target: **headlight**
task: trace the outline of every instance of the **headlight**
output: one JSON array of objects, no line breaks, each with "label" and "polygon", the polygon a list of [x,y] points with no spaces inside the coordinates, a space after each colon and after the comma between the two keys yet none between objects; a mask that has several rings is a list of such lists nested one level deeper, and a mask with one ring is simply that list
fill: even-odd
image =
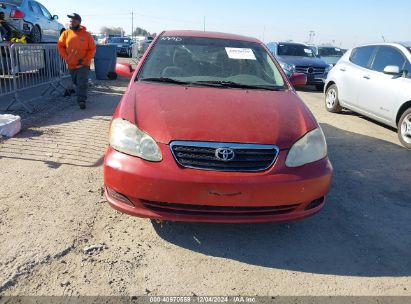
[{"label": "headlight", "polygon": [[157,144],[154,139],[147,134],[142,131],[135,125],[121,118],[118,118],[112,121],[110,132],[110,145],[116,150],[123,153],[130,155],[139,157],[146,160],[151,161],[158,162],[162,160],[162,154]]},{"label": "headlight", "polygon": [[321,128],[317,128],[307,134],[293,145],[288,154],[286,161],[286,167],[299,167],[304,165],[310,163],[320,160],[327,156],[327,146],[326,142],[325,137]]},{"label": "headlight", "polygon": [[288,72],[292,74],[295,72],[295,65],[290,64],[286,63],[280,63],[280,65],[283,69],[283,70]]},{"label": "headlight", "polygon": [[325,69],[325,73],[329,73],[332,69],[334,66],[333,64],[329,64]]}]

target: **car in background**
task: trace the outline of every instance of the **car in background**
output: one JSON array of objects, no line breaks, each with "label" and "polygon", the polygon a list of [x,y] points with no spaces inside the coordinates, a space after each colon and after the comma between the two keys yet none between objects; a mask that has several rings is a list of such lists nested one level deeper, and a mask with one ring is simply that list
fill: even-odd
[{"label": "car in background", "polygon": [[331,46],[317,46],[317,56],[320,58],[326,63],[330,65],[335,66],[339,59],[343,56],[346,51],[346,50],[337,47]]},{"label": "car in background", "polygon": [[324,81],[332,67],[316,56],[314,49],[310,46],[305,44],[292,42],[272,42],[267,44],[267,46],[272,53],[277,59],[288,76],[289,76],[296,72],[299,73],[304,73],[307,77],[307,85],[315,86],[318,91],[323,91],[324,85]]},{"label": "car in background", "polygon": [[115,45],[117,48],[117,55],[123,55],[128,57],[132,57],[132,50],[133,42],[131,38],[125,37],[114,37],[109,39],[107,45]]},{"label": "car in background", "polygon": [[52,15],[40,2],[32,0],[0,0],[0,11],[4,12],[5,14],[6,21],[10,23],[28,37],[30,42],[34,43],[47,42],[57,42],[62,32],[65,30],[63,25],[58,22],[59,18],[57,15]]},{"label": "car in background", "polygon": [[296,220],[315,214],[324,206],[326,195],[330,189],[332,178],[332,167],[328,159],[326,142],[321,128],[308,108],[296,93],[291,83],[304,86],[307,76],[300,74],[288,79],[263,43],[253,38],[221,33],[193,31],[168,31],[159,35],[140,61],[137,70],[133,71],[130,65],[118,64],[116,70],[119,75],[130,77],[131,81],[113,117],[110,130],[110,145],[106,153],[104,168],[105,194],[110,205],[117,210],[135,216],[163,220],[205,222],[262,222]]},{"label": "car in background", "polygon": [[145,37],[144,39],[139,41],[137,46],[138,56],[139,57],[143,56],[143,55],[149,47],[152,42],[153,42],[154,38],[152,37]]},{"label": "car in background", "polygon": [[133,36],[132,39],[134,44],[136,44],[140,42],[145,40],[146,37],[144,36]]},{"label": "car in background", "polygon": [[347,52],[330,72],[326,81],[325,94],[325,105],[328,112],[339,113],[345,108],[361,114],[398,130],[398,138],[407,149],[411,149],[411,44],[399,43],[382,43],[361,46]]}]

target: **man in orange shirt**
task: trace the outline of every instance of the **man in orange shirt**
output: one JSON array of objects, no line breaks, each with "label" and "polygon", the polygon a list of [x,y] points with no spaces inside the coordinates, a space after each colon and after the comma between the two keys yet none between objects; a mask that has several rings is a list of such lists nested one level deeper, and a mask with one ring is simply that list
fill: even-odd
[{"label": "man in orange shirt", "polygon": [[91,62],[94,57],[96,50],[96,46],[93,38],[91,34],[87,32],[85,27],[81,25],[82,19],[78,14],[67,15],[70,19],[70,28],[62,33],[58,43],[58,50],[63,59],[67,62],[72,80],[77,88],[78,102],[80,109],[86,109],[88,82]]}]

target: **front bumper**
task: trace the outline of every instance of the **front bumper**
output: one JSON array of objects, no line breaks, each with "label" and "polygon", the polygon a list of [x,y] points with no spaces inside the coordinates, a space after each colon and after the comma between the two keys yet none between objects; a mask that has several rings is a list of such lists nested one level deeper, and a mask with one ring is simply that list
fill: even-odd
[{"label": "front bumper", "polygon": [[327,73],[319,75],[306,74],[307,76],[307,85],[324,85],[325,81],[327,77]]},{"label": "front bumper", "polygon": [[158,163],[147,162],[141,159],[123,154],[109,148],[105,159],[104,174],[107,200],[112,207],[124,213],[135,216],[162,220],[204,222],[248,223],[257,222],[286,221],[299,219],[313,215],[324,206],[325,196],[330,190],[332,179],[332,166],[327,158],[299,168],[288,168],[284,165],[287,152],[282,150],[275,165],[267,171],[258,173],[249,173],[217,172],[183,168],[178,166],[167,145],[160,145],[163,155],[163,161]]},{"label": "front bumper", "polygon": [[126,55],[130,53],[131,51],[130,49],[126,48],[117,48],[117,54],[120,55]]}]

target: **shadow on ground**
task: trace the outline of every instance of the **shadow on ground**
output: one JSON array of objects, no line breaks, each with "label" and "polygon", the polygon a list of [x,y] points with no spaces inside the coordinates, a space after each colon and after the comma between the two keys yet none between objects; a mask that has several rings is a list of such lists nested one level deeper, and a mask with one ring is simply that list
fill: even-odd
[{"label": "shadow on ground", "polygon": [[209,256],[220,257],[258,266],[310,273],[350,276],[372,277],[383,276],[411,276],[411,191],[411,153],[399,146],[374,138],[347,132],[325,124],[323,128],[328,140],[330,157],[335,170],[334,183],[325,208],[318,214],[311,218],[296,222],[247,225],[184,223],[167,222],[162,226],[153,221],[153,226],[160,237],[171,243]]},{"label": "shadow on ground", "polygon": [[295,88],[297,92],[302,92],[317,93],[322,95],[323,93],[323,91],[318,91],[315,86],[304,86],[302,87],[297,87]]}]

